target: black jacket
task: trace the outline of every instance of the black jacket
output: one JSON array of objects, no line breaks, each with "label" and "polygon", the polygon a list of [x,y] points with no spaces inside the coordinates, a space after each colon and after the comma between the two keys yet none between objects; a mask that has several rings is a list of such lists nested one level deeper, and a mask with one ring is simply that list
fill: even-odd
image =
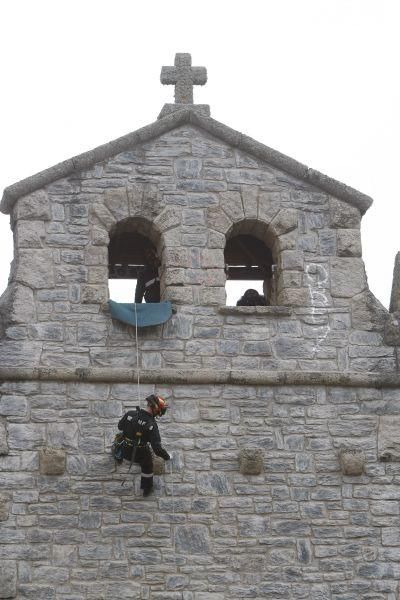
[{"label": "black jacket", "polygon": [[155,454],[166,460],[170,460],[170,457],[166,450],[162,448],[160,435],[157,424],[153,416],[139,407],[135,409],[127,412],[121,419],[118,424],[118,429],[122,431],[124,435],[130,439],[135,440],[135,435],[138,427],[142,433],[140,440],[141,440],[141,446],[146,446],[149,442]]},{"label": "black jacket", "polygon": [[243,295],[236,303],[237,306],[266,306],[267,304],[265,297],[257,292],[257,291],[252,289],[248,289]]},{"label": "black jacket", "polygon": [[141,303],[144,297],[145,302],[154,303],[160,302],[160,284],[158,271],[158,267],[146,266],[141,268],[138,275],[135,294],[135,303]]}]

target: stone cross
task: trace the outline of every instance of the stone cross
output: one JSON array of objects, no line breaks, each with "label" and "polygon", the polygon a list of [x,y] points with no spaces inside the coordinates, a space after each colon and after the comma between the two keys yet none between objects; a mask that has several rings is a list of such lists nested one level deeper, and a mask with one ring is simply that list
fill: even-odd
[{"label": "stone cross", "polygon": [[204,85],[207,81],[207,72],[205,67],[191,67],[191,55],[187,53],[176,53],[174,66],[162,66],[160,79],[162,84],[167,85],[175,85],[175,104],[193,104],[193,85]]}]

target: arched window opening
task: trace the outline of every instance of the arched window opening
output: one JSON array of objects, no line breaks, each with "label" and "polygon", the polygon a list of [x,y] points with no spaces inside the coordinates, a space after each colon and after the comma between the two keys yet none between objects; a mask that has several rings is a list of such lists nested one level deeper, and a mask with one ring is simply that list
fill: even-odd
[{"label": "arched window opening", "polygon": [[120,302],[160,302],[160,296],[159,261],[156,244],[145,234],[149,228],[148,224],[140,223],[128,219],[128,220],[118,223],[110,233],[109,254],[109,285],[110,297],[114,300]]},{"label": "arched window opening", "polygon": [[[269,305],[275,303],[275,294],[273,277],[274,269],[273,258],[271,250],[263,241],[250,234],[238,234],[230,237],[227,241],[225,249],[225,261],[227,305],[236,305],[239,301],[239,305]],[[251,292],[245,293],[249,290],[256,290],[259,297]]]}]

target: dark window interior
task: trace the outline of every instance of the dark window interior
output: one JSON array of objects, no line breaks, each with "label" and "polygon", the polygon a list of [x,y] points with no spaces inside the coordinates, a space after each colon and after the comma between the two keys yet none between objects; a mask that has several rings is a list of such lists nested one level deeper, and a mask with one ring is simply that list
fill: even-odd
[{"label": "dark window interior", "polygon": [[148,263],[147,256],[150,250],[156,257],[156,249],[153,243],[145,236],[135,232],[127,231],[117,232],[112,235],[109,245],[109,279],[137,279],[139,269]]},{"label": "dark window interior", "polygon": [[[225,268],[227,280],[246,284],[247,281],[252,282],[258,281],[263,282],[262,287],[268,304],[272,303],[272,295],[273,259],[271,250],[266,246],[264,242],[249,234],[240,234],[231,237],[227,241],[225,249]],[[253,287],[250,284],[246,287]]]}]

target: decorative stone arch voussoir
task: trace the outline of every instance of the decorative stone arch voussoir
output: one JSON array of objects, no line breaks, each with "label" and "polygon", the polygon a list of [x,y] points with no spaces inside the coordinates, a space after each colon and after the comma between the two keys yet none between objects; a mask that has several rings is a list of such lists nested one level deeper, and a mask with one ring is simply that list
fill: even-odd
[{"label": "decorative stone arch voussoir", "polygon": [[[250,235],[261,241],[272,250],[277,241],[277,236],[273,228],[268,222],[258,219],[243,219],[232,224],[224,233],[226,241],[235,236],[242,235]],[[276,259],[275,255],[273,259]]]},{"label": "decorative stone arch voussoir", "polygon": [[128,217],[120,221],[114,223],[110,229],[109,232],[110,239],[118,233],[126,233],[139,234],[149,239],[156,248],[159,254],[164,246],[164,238],[163,233],[157,224],[142,216],[137,215],[133,217]]},{"label": "decorative stone arch voussoir", "polygon": [[96,228],[104,231],[104,235],[108,236],[111,229],[117,222],[116,218],[101,202],[97,202],[91,206],[90,211],[89,219],[92,226],[92,230]]},{"label": "decorative stone arch voussoir", "polygon": [[231,218],[219,207],[215,206],[207,207],[206,216],[207,227],[209,231],[212,230],[216,231],[226,236],[228,232],[233,226],[233,222]]}]

